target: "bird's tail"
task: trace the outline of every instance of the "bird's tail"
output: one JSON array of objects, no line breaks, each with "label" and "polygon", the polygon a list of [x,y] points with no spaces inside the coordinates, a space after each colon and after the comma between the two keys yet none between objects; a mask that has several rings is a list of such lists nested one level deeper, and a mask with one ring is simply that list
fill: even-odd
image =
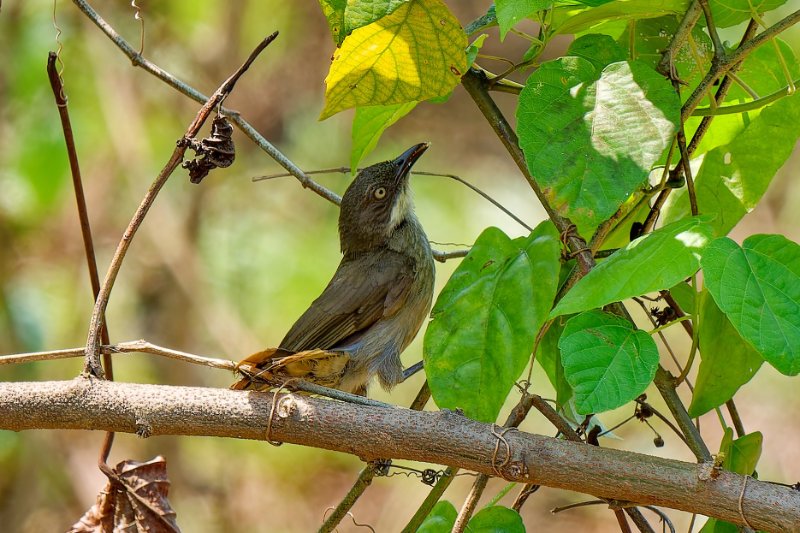
[{"label": "bird's tail", "polygon": [[253,354],[238,363],[236,369],[243,377],[230,387],[236,390],[268,390],[280,386],[290,379],[301,379],[331,388],[338,388],[346,365],[350,357],[345,353],[315,349],[297,352],[293,352],[277,348],[270,348]]}]

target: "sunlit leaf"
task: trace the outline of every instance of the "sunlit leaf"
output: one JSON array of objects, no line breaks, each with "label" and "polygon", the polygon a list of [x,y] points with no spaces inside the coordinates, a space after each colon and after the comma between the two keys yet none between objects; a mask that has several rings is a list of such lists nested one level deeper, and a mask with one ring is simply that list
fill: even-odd
[{"label": "sunlit leaf", "polygon": [[331,33],[336,44],[340,45],[346,36],[356,29],[376,21],[390,14],[409,0],[371,0],[367,1],[351,0],[319,0],[321,8],[327,19]]},{"label": "sunlit leaf", "polygon": [[617,62],[606,66],[599,74],[589,61],[576,57],[565,57],[544,64],[529,77],[519,99],[517,114],[520,143],[529,169],[544,189],[546,195],[555,209],[576,224],[580,233],[586,236],[604,220],[611,216],[636,188],[646,180],[652,166],[670,143],[678,121],[680,102],[670,84],[652,69],[640,63]]},{"label": "sunlit leaf", "polygon": [[[665,50],[670,44],[683,15],[678,16],[672,15],[638,20],[633,24],[628,24],[622,34],[617,40],[619,44],[631,58],[642,61],[654,68],[661,62]],[[690,35],[671,57],[671,64],[680,80],[693,87],[707,73],[713,54],[713,48],[710,39],[700,26],[695,25]],[[692,91],[682,91],[684,99],[690,95]],[[633,30],[633,38],[631,38],[631,30]]]},{"label": "sunlit leaf", "polygon": [[627,20],[636,19],[637,21],[672,14],[682,16],[689,4],[689,0],[617,0],[597,7],[590,8],[575,6],[569,6],[557,7],[553,9],[551,25],[552,30],[561,34],[573,34],[582,32],[611,21]]},{"label": "sunlit leaf", "polygon": [[352,129],[351,170],[354,174],[360,161],[373,150],[384,131],[389,127],[411,111],[416,106],[418,102],[408,102],[408,103],[383,106],[377,106],[357,107],[353,122]]},{"label": "sunlit leaf", "polygon": [[763,13],[776,9],[787,2],[787,0],[709,0],[714,23],[717,28],[726,28],[749,20],[753,14],[763,15]]},{"label": "sunlit leaf", "polygon": [[[728,144],[709,151],[705,156],[699,171],[695,177],[696,197],[700,213],[713,213],[718,215],[713,222],[717,235],[726,235],[743,216],[755,208],[774,176],[790,155],[800,134],[800,97],[795,95],[781,99],[767,107],[751,121],[747,128]],[[662,218],[667,222],[677,220],[689,213],[688,195],[685,188],[673,191],[664,208]]]},{"label": "sunlit leaf", "polygon": [[458,21],[440,0],[413,0],[402,5],[391,14],[352,32],[335,53],[326,82],[326,104],[319,119],[324,119],[342,110],[358,106],[387,105],[419,101],[446,95],[458,84],[466,69],[466,36]]},{"label": "sunlit leaf", "polygon": [[468,67],[472,66],[476,59],[483,44],[488,36],[488,34],[482,34],[474,39],[472,43],[468,47],[466,52],[467,58],[467,63]]}]

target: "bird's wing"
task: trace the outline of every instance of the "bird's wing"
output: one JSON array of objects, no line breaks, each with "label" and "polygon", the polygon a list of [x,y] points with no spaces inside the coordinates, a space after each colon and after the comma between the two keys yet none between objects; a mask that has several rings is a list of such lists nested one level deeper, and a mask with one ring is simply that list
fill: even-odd
[{"label": "bird's wing", "polygon": [[282,350],[297,351],[312,349],[330,349],[342,344],[344,340],[364,330],[383,317],[396,313],[407,299],[414,275],[414,265],[412,259],[402,254],[386,250],[358,256],[343,258],[333,278],[323,292],[296,322],[279,345]]}]

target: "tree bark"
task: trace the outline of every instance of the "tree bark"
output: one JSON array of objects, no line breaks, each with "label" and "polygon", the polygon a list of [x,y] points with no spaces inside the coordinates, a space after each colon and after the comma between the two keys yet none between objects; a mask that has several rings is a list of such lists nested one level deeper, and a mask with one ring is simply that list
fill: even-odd
[{"label": "tree bark", "polygon": [[155,435],[198,435],[281,441],[350,453],[367,460],[382,458],[406,459],[454,466],[523,483],[533,483],[591,494],[600,497],[668,507],[770,531],[800,531],[800,491],[711,468],[711,464],[700,465],[593,446],[513,430],[503,434],[500,427],[479,423],[451,411],[427,412],[357,405],[299,395],[238,391],[223,389],[132,384],[77,377],[74,381],[47,382],[0,383],[0,428],[15,431],[34,429],[81,429],[135,433],[145,437]]}]

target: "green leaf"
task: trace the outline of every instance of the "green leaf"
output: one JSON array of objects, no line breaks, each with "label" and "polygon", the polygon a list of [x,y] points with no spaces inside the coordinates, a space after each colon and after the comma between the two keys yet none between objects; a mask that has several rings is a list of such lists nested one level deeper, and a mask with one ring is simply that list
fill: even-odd
[{"label": "green leaf", "polygon": [[478,32],[498,25],[496,17],[496,8],[493,2],[484,15],[472,21],[465,29],[465,33],[470,36],[471,36]]},{"label": "green leaf", "polygon": [[594,310],[581,313],[567,322],[559,343],[565,376],[574,391],[577,411],[582,414],[598,413],[617,408],[634,399],[642,393],[653,379],[659,360],[658,350],[652,338],[645,332],[637,329],[627,320],[601,311]]},{"label": "green leaf", "polygon": [[761,455],[763,443],[763,436],[761,432],[755,432],[747,434],[732,441],[733,432],[731,428],[726,428],[720,452],[725,454],[725,459],[722,467],[732,472],[743,475],[753,475]]},{"label": "green leaf", "polygon": [[585,59],[591,63],[598,73],[608,65],[612,63],[626,60],[627,57],[625,52],[612,38],[606,35],[596,34],[589,34],[577,38],[570,46],[565,55],[570,56],[576,56]]},{"label": "green leaf", "polygon": [[[695,177],[696,198],[700,212],[717,214],[714,224],[717,235],[725,235],[748,213],[753,210],[765,192],[772,179],[791,154],[800,135],[800,97],[795,95],[784,98],[766,107],[750,121],[749,125],[729,143],[709,151],[705,156],[701,166]],[[688,191],[684,188],[673,191],[662,211],[662,219],[665,223],[679,219],[689,213]]]},{"label": "green leaf", "polygon": [[602,307],[610,303],[671,287],[695,273],[699,269],[701,253],[713,237],[708,215],[681,220],[638,238],[597,266],[579,281],[561,300],[552,312],[551,317]]},{"label": "green leaf", "polygon": [[673,298],[684,312],[690,314],[694,313],[695,304],[695,300],[697,297],[697,293],[692,286],[685,282],[681,282],[669,289],[670,293]]},{"label": "green leaf", "polygon": [[718,306],[743,338],[755,347],[762,357],[784,375],[796,375],[800,373],[800,246],[780,235],[755,235],[745,240],[741,248],[730,238],[719,238],[707,246],[701,262],[706,285]]},{"label": "green leaf", "polygon": [[[720,447],[719,457],[724,457],[723,468],[742,475],[753,475],[762,450],[763,436],[760,432],[754,432],[733,440],[733,432],[731,428],[726,428]],[[700,531],[702,533],[738,533],[741,528],[731,523],[711,518],[706,523]]]},{"label": "green leaf", "polygon": [[369,106],[356,108],[352,129],[351,170],[354,174],[360,161],[373,150],[384,131],[390,126],[409,113],[416,106],[418,102],[408,102],[408,103],[383,106]]},{"label": "green leaf", "polygon": [[525,528],[521,517],[518,512],[506,507],[496,505],[486,507],[474,515],[467,525],[467,531],[471,533],[525,533]]},{"label": "green leaf", "polygon": [[497,228],[488,228],[478,238],[467,257],[460,264],[437,299],[424,339],[425,368],[433,398],[440,408],[461,408],[469,418],[487,422],[494,421],[507,396],[529,359],[536,335],[544,322],[554,299],[558,282],[560,245],[557,232],[550,222],[539,224],[529,237],[512,240]]},{"label": "green leaf", "polygon": [[495,0],[497,21],[500,29],[500,37],[502,41],[510,29],[522,20],[537,11],[548,9],[553,6],[554,0]]},{"label": "green leaf", "polygon": [[[736,74],[745,84],[759,95],[764,96],[783,88],[788,83],[775,46],[766,45],[757,48],[748,55]],[[695,158],[715,148],[731,143],[761,112],[763,107],[744,113],[719,115],[714,118],[714,125],[704,136],[694,153]],[[773,40],[777,44],[788,71],[788,76],[792,79],[800,79],[800,64],[791,48],[786,42],[777,38]],[[743,89],[737,82],[730,87],[725,103],[730,104],[752,101],[752,95]],[[691,117],[686,123],[686,133],[689,138],[696,130],[703,117]]]},{"label": "green leaf", "polygon": [[520,143],[529,169],[543,187],[554,208],[577,225],[580,233],[586,235],[614,213],[630,194],[646,180],[651,168],[671,141],[679,115],[680,102],[670,84],[652,69],[640,63],[616,62],[605,67],[597,79],[595,68],[585,58],[565,57],[544,64],[529,77],[520,96],[517,114]]},{"label": "green leaf", "polygon": [[704,290],[701,297],[700,319],[698,332],[700,352],[702,357],[690,405],[688,411],[691,417],[698,417],[730,400],[739,388],[750,380],[759,369],[764,360],[748,342],[744,341],[725,315],[718,308],[712,297]]},{"label": "green leaf", "polygon": [[459,82],[466,69],[466,55],[467,39],[458,21],[440,0],[414,0],[400,6],[391,14],[352,32],[335,53],[326,82],[326,104],[320,116],[321,120],[345,109],[359,106],[386,105],[426,100],[448,94]]},{"label": "green leaf", "polygon": [[468,47],[466,52],[467,58],[467,63],[468,67],[471,67],[475,61],[484,42],[488,36],[488,34],[482,34],[475,39]]},{"label": "green leaf", "polygon": [[[778,46],[770,45],[760,46],[747,56],[741,67],[736,72],[736,76],[744,82],[748,87],[761,96],[765,96],[785,87],[790,81],[787,76],[793,81],[800,76],[800,65],[791,46],[780,38],[775,38],[774,43]],[[726,104],[737,100],[742,101],[752,100],[752,95],[737,83],[733,83],[726,98]],[[782,68],[781,57],[786,64],[787,72]]]},{"label": "green leaf", "polygon": [[457,512],[453,504],[448,501],[439,501],[433,508],[430,513],[416,531],[416,533],[450,533],[457,517]]},{"label": "green leaf", "polygon": [[551,325],[540,341],[535,360],[540,364],[556,392],[556,403],[558,411],[562,411],[573,397],[573,392],[571,387],[564,376],[564,370],[561,360],[561,355],[558,346],[558,342],[563,332],[565,321],[565,317],[558,317]]},{"label": "green leaf", "polygon": [[612,21],[629,20],[640,20],[668,15],[684,15],[690,0],[617,0],[594,8],[571,6],[555,7],[552,12],[551,30],[560,34],[573,34],[583,32],[595,27]]},{"label": "green leaf", "polygon": [[[636,20],[635,24],[628,24],[622,34],[617,41],[631,59],[636,59],[644,62],[655,69],[662,59],[663,52],[670,44],[679,23],[683,17],[682,13],[681,16],[669,15],[661,17],[640,20]],[[672,57],[672,64],[680,79],[693,88],[708,71],[713,54],[713,50],[710,39],[699,25],[695,25],[691,33],[692,43],[687,39]],[[688,98],[692,91],[683,91],[684,98]],[[631,40],[631,30],[635,32]]]},{"label": "green leaf", "polygon": [[367,1],[347,0],[319,0],[323,12],[328,22],[334,40],[338,47],[347,35],[356,29],[370,24],[390,14],[409,0],[371,0]]},{"label": "green leaf", "polygon": [[[754,12],[760,15],[764,13],[775,9],[786,3],[787,0],[710,0],[709,4],[711,8],[714,23],[717,28],[725,28],[736,25],[749,20]],[[704,23],[702,16],[700,20]]]}]

